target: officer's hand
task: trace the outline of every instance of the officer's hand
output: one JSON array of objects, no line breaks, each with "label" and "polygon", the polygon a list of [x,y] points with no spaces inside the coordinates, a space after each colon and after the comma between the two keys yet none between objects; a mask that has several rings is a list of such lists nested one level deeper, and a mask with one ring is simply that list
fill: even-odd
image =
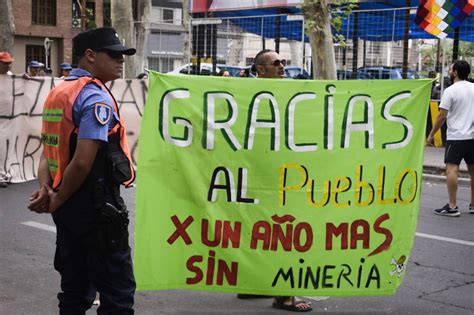
[{"label": "officer's hand", "polygon": [[62,202],[59,200],[57,192],[54,191],[51,187],[47,186],[46,185],[46,189],[49,197],[48,213],[53,213],[61,206]]},{"label": "officer's hand", "polygon": [[43,213],[48,212],[49,201],[49,196],[47,188],[44,186],[39,189],[33,192],[30,198],[30,203],[29,201],[28,207],[31,211],[39,213]]}]

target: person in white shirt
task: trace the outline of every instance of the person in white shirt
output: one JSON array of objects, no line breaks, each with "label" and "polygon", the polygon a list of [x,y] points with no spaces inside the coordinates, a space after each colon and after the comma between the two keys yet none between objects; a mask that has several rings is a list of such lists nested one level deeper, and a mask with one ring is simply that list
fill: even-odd
[{"label": "person in white shirt", "polygon": [[432,146],[435,132],[447,121],[447,137],[444,162],[446,163],[447,185],[449,198],[449,202],[441,208],[434,210],[435,214],[446,216],[457,217],[461,214],[457,205],[457,187],[459,166],[463,158],[467,165],[470,177],[471,199],[468,212],[474,214],[474,84],[468,81],[468,77],[470,73],[470,67],[469,63],[463,60],[457,60],[449,67],[449,74],[453,84],[444,91],[441,100],[439,113],[427,139],[427,144]]}]

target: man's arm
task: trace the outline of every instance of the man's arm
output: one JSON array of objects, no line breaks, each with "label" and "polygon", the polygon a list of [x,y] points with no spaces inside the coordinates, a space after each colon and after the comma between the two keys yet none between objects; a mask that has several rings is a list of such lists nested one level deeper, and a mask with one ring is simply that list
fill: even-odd
[{"label": "man's arm", "polygon": [[434,135],[441,127],[445,122],[447,117],[448,111],[448,110],[441,108],[440,107],[440,111],[439,111],[434,124],[428,136],[426,141],[428,145],[433,145],[434,141]]},{"label": "man's arm", "polygon": [[79,139],[77,142],[76,149],[73,158],[66,168],[58,191],[54,192],[49,186],[48,189],[50,200],[48,213],[51,213],[55,211],[77,191],[81,187],[89,173],[95,160],[96,155],[99,149],[101,143],[99,140],[83,139]]},{"label": "man's arm", "polygon": [[52,179],[50,175],[48,163],[46,158],[42,152],[39,163],[38,174],[38,179],[40,188],[32,193],[28,207],[30,210],[39,213],[43,213],[48,211],[49,200],[49,196],[48,191],[46,187],[52,185]]},{"label": "man's arm", "polygon": [[51,187],[52,183],[52,179],[50,174],[49,169],[48,163],[46,158],[44,155],[44,151],[41,156],[39,166],[38,173],[38,177],[40,188],[46,185]]}]

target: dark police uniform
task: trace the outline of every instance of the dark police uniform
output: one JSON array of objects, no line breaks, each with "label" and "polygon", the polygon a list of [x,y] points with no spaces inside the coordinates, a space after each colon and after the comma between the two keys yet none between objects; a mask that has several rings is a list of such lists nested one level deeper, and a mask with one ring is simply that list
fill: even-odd
[{"label": "dark police uniform", "polygon": [[[77,133],[73,133],[69,144],[70,156],[73,156],[77,139],[90,139],[102,141],[91,171],[81,188],[52,215],[57,228],[57,244],[54,262],[55,269],[61,274],[61,288],[63,292],[58,294],[60,314],[83,314],[92,304],[98,290],[101,303],[97,313],[118,314],[133,314],[133,309],[135,286],[130,249],[128,242],[128,213],[119,192],[119,183],[112,174],[110,158],[110,149],[112,145],[119,147],[117,136],[111,139],[108,134],[120,121],[110,94],[103,87],[93,82],[85,85],[75,100],[73,108],[73,120],[78,129]],[[92,76],[86,70],[75,69],[65,82]]]}]

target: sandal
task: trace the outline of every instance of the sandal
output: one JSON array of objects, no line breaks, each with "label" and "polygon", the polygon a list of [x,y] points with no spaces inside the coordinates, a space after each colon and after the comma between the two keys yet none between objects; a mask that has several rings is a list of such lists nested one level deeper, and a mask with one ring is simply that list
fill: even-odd
[{"label": "sandal", "polygon": [[[275,301],[274,301],[272,306],[277,309],[288,310],[286,311],[303,312],[307,312],[312,310],[311,302],[307,302],[302,300],[296,301],[295,297],[290,297],[285,296],[283,297],[275,297]],[[290,298],[291,298],[291,304],[286,304],[285,302]],[[305,308],[299,306],[305,304],[309,307]]]}]

